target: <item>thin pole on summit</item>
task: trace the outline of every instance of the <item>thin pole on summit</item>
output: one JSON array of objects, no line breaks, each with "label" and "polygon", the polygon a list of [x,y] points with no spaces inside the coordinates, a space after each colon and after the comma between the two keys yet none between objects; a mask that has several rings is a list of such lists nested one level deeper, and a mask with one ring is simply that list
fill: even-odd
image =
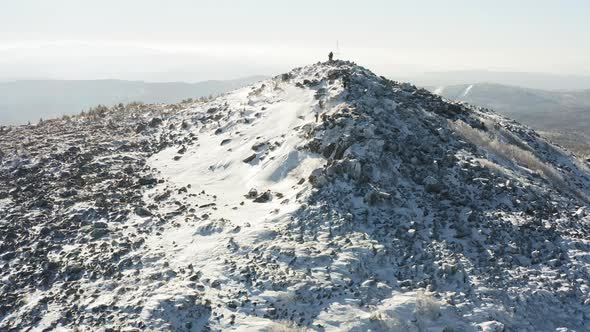
[{"label": "thin pole on summit", "polygon": [[336,47],[335,52],[332,52],[332,50],[329,54],[329,62],[331,62],[333,61],[333,57],[336,56],[338,57],[340,54],[339,42],[337,39],[336,43]]}]

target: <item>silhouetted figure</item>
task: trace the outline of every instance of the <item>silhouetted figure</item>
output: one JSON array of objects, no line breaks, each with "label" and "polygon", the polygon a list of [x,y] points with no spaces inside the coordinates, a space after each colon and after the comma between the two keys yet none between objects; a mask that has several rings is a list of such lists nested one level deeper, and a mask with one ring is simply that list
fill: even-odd
[{"label": "silhouetted figure", "polygon": [[333,60],[333,52],[330,52],[329,55],[329,62],[332,62]]}]

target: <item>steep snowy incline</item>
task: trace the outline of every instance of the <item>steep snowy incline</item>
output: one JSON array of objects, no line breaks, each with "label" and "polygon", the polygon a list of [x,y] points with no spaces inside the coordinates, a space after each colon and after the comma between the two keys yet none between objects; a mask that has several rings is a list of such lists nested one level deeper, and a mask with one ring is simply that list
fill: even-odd
[{"label": "steep snowy incline", "polygon": [[[580,331],[590,329],[590,218],[587,209],[590,192],[590,171],[587,164],[539,137],[534,131],[488,110],[448,101],[412,85],[387,80],[351,62],[335,61],[310,65],[210,100],[171,105],[146,105],[143,114],[112,109],[94,122],[81,117],[60,125],[70,129],[62,136],[66,151],[40,163],[37,157],[9,156],[2,160],[0,198],[0,227],[18,236],[3,236],[0,255],[3,266],[0,329],[95,329],[201,331],[205,330],[268,331]],[[65,138],[82,128],[94,128],[92,141],[77,140],[82,152],[67,147],[75,141]],[[45,188],[66,187],[63,193],[45,196],[30,186],[33,176],[42,176]],[[60,228],[29,232],[27,218],[44,219],[42,227],[56,223]],[[26,147],[38,155],[53,144],[41,140]],[[42,165],[62,171],[57,181]],[[33,248],[40,259],[29,257],[28,248]],[[41,197],[48,202],[38,205],[30,202]],[[14,130],[5,136],[16,142]],[[29,129],[39,135],[42,127]]]},{"label": "steep snowy incline", "polygon": [[[314,169],[322,166],[326,161],[315,154],[300,150],[301,138],[297,129],[313,120],[314,94],[308,91],[293,87],[285,87],[284,91],[262,88],[253,94],[250,88],[243,89],[224,97],[219,104],[212,103],[179,117],[184,120],[188,115],[203,120],[204,124],[195,124],[189,131],[200,133],[195,144],[185,148],[171,147],[153,156],[149,164],[160,172],[160,176],[170,181],[163,185],[162,192],[168,192],[170,187],[181,189],[170,195],[170,200],[193,196],[182,202],[196,210],[190,214],[168,219],[179,224],[145,240],[147,252],[160,252],[168,267],[174,270],[191,266],[191,270],[197,271],[198,280],[205,280],[204,296],[209,297],[217,317],[232,317],[233,311],[226,308],[228,299],[232,299],[242,291],[243,286],[227,278],[227,262],[237,241],[254,246],[261,240],[267,240],[274,231],[273,223],[291,213],[300,206],[300,192],[293,189],[298,186],[303,190],[310,186],[299,183]],[[168,299],[172,289],[182,288],[185,281],[181,279],[169,280],[164,299]],[[216,122],[208,123],[204,118],[216,114],[224,115]],[[158,196],[160,188],[155,187],[153,195]],[[223,326],[235,320],[225,320]],[[174,321],[173,312],[168,318]]]},{"label": "steep snowy incline", "polygon": [[[462,330],[501,326],[530,329],[584,326],[584,319],[562,319],[588,315],[581,303],[587,300],[587,261],[581,258],[589,243],[579,236],[588,232],[588,221],[580,221],[588,195],[588,168],[582,162],[544,141],[529,129],[484,110],[448,102],[408,84],[400,84],[380,78],[362,68],[344,61],[305,67],[177,114],[172,122],[192,120],[191,128],[170,131],[181,136],[192,132],[198,139],[191,147],[174,146],[152,157],[150,164],[191,199],[182,202],[195,207],[194,218],[208,227],[204,234],[198,226],[185,225],[146,243],[167,241],[166,259],[178,268],[183,264],[199,265],[205,296],[213,302],[212,317],[218,328],[257,329],[281,321],[322,330],[417,329],[452,327]],[[556,304],[568,303],[554,319],[540,319],[544,314],[537,306],[548,306],[547,312],[557,312]],[[559,267],[571,258],[566,275]],[[556,284],[565,292],[553,291]]]},{"label": "steep snowy incline", "polygon": [[[203,190],[209,194],[215,195],[224,203],[224,207],[218,207],[217,215],[230,219],[237,218],[262,218],[279,206],[275,204],[248,204],[237,210],[231,209],[240,206],[250,189],[278,192],[292,193],[291,187],[325,162],[322,158],[296,148],[301,142],[299,135],[294,129],[312,121],[315,100],[312,92],[293,87],[287,87],[286,91],[270,93],[262,90],[258,96],[248,97],[251,90],[247,88],[227,96],[223,101],[235,109],[225,122],[212,130],[206,127],[197,128],[200,133],[197,144],[190,147],[177,162],[171,163],[178,149],[173,146],[152,157],[151,165],[161,171],[163,176],[179,187],[191,185],[189,192],[197,193]],[[295,200],[295,197],[286,197],[278,201]],[[208,109],[224,112],[222,104],[218,110],[214,107]],[[244,162],[248,157],[253,160]]]}]

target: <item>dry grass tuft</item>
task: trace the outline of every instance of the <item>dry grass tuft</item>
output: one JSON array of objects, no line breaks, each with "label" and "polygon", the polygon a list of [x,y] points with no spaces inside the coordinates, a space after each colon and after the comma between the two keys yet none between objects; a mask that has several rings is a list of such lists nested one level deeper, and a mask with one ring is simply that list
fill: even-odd
[{"label": "dry grass tuft", "polygon": [[426,319],[431,320],[436,320],[440,315],[440,311],[441,311],[439,302],[432,296],[422,291],[417,292],[415,313],[416,317],[420,320]]},{"label": "dry grass tuft", "polygon": [[392,317],[382,312],[375,312],[371,314],[370,319],[375,328],[375,331],[402,332],[409,332],[414,331],[417,329],[409,323],[396,317]]},{"label": "dry grass tuft", "polygon": [[267,332],[304,332],[308,330],[306,329],[298,326],[294,323],[290,321],[279,321],[275,322],[272,326],[268,328]]},{"label": "dry grass tuft", "polygon": [[[450,122],[451,128],[462,135],[465,139],[477,146],[503,159],[508,160],[539,173],[546,179],[552,183],[556,188],[561,189],[567,188],[563,178],[552,166],[543,162],[536,157],[528,146],[517,137],[510,133],[500,133],[498,132],[494,135],[472,127],[460,120],[455,122]],[[504,140],[500,141],[499,137]],[[492,126],[487,128],[493,128]]]}]

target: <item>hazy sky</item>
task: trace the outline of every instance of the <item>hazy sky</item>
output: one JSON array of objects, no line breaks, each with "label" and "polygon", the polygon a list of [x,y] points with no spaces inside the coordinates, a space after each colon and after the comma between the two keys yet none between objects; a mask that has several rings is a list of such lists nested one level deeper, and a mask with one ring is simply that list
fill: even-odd
[{"label": "hazy sky", "polygon": [[273,74],[323,59],[339,40],[341,57],[353,60],[382,74],[392,76],[425,71],[474,69],[590,75],[590,0],[481,0],[428,0],[415,1],[379,0],[349,1],[307,0],[289,1],[269,0],[233,1],[166,0],[111,0],[91,1],[69,0],[20,0],[3,2],[0,14],[0,78],[61,78],[78,79],[113,78],[161,81],[178,80],[192,81],[233,78],[253,74]]}]

